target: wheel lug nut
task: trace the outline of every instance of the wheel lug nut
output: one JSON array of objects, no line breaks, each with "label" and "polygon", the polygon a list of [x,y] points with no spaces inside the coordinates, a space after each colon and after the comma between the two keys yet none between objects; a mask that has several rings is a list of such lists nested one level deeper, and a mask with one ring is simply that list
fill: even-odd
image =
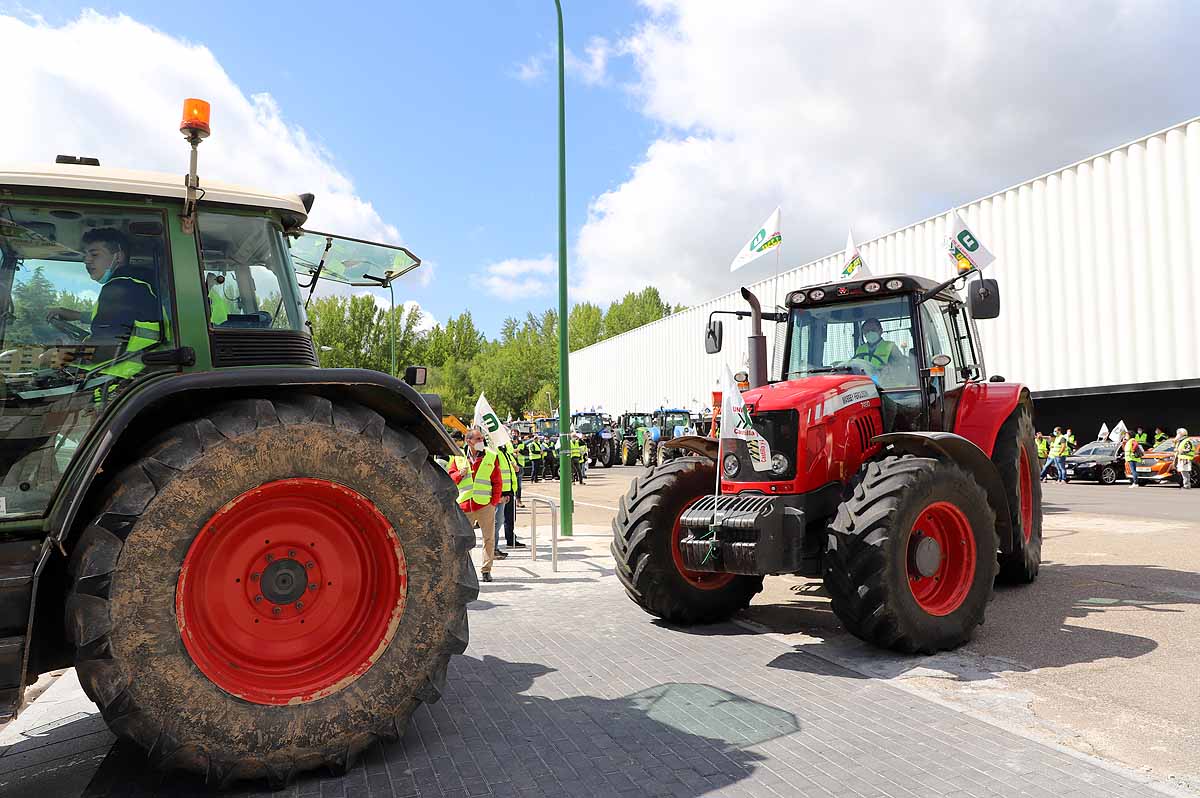
[{"label": "wheel lug nut", "polygon": [[315,565],[313,561],[307,561],[305,567],[308,569],[312,569]]},{"label": "wheel lug nut", "polygon": [[302,601],[297,601],[294,606],[298,610],[302,610],[304,606]]},{"label": "wheel lug nut", "polygon": [[257,595],[254,599],[255,603],[259,603],[263,600],[263,596],[261,595]]},{"label": "wheel lug nut", "polygon": [[308,587],[310,591],[316,591],[318,587],[318,585],[314,582],[315,583],[310,583]]},{"label": "wheel lug nut", "polygon": [[274,560],[274,556],[272,554],[268,553],[265,557],[265,558],[267,562],[271,562]]},{"label": "wheel lug nut", "polygon": [[288,556],[289,558],[293,558],[296,556],[296,552],[293,548],[288,551]]},{"label": "wheel lug nut", "polygon": [[251,580],[254,581],[258,581],[260,577],[259,573],[256,572],[251,574]]},{"label": "wheel lug nut", "polygon": [[272,613],[275,615],[279,615],[281,612],[281,608],[277,606],[272,609]]}]

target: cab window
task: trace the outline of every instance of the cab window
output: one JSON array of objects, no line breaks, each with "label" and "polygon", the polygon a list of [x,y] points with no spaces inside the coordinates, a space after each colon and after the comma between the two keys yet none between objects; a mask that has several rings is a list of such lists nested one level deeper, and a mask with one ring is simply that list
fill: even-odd
[{"label": "cab window", "polygon": [[204,284],[210,326],[222,329],[272,329],[303,330],[305,320],[302,308],[295,293],[282,230],[273,220],[259,216],[249,216],[201,211],[198,218]]},{"label": "cab window", "polygon": [[835,304],[794,307],[790,315],[785,379],[793,379],[821,372],[860,373],[872,377],[883,390],[903,390],[917,387],[917,378],[909,296],[885,298]]}]

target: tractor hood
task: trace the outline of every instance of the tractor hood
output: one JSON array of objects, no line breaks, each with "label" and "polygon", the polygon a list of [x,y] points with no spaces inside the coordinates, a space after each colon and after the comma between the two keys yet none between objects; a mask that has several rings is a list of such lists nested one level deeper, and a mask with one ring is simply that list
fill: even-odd
[{"label": "tractor hood", "polygon": [[[825,404],[830,400],[836,399],[841,407],[853,402],[878,398],[877,388],[871,379],[861,375],[837,374],[812,376],[799,379],[770,384],[744,392],[742,399],[756,411],[795,409],[803,412],[809,408]],[[865,392],[851,389],[870,389]],[[834,412],[835,408],[829,408],[827,412]],[[861,393],[861,399],[856,397]]]}]

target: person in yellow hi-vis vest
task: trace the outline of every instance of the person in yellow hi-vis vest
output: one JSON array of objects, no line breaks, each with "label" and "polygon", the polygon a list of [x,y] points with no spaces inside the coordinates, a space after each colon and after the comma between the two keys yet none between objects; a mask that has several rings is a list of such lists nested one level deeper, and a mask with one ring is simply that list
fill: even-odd
[{"label": "person in yellow hi-vis vest", "polygon": [[1139,487],[1139,480],[1137,466],[1141,461],[1144,450],[1141,445],[1135,437],[1126,432],[1122,437],[1122,449],[1131,487]]},{"label": "person in yellow hi-vis vest", "polygon": [[1193,482],[1193,467],[1197,449],[1196,441],[1188,435],[1188,431],[1184,428],[1178,428],[1176,436],[1176,468],[1181,477],[1181,489],[1191,489]]},{"label": "person in yellow hi-vis vest", "polygon": [[465,435],[467,455],[454,456],[451,460],[449,474],[459,487],[458,500],[459,506],[472,524],[478,524],[483,536],[484,554],[481,570],[481,577],[484,582],[492,582],[491,572],[495,555],[495,509],[503,503],[501,471],[498,467],[496,452],[487,450],[482,432],[477,429],[472,429]]},{"label": "person in yellow hi-vis vest", "polygon": [[1062,431],[1061,427],[1055,427],[1053,437],[1048,450],[1049,458],[1041,472],[1041,481],[1045,481],[1049,471],[1053,468],[1058,482],[1066,483],[1065,460],[1069,450],[1069,443]]},{"label": "person in yellow hi-vis vest", "polygon": [[576,433],[571,435],[570,446],[570,453],[572,464],[572,482],[578,481],[581,485],[584,484],[584,463],[587,453],[586,447],[583,443],[579,435]]},{"label": "person in yellow hi-vis vest", "polygon": [[1047,459],[1049,455],[1049,440],[1039,432],[1035,432],[1035,444],[1040,467],[1044,468]]},{"label": "person in yellow hi-vis vest", "polygon": [[502,495],[508,499],[497,509],[494,529],[496,556],[500,558],[507,558],[507,553],[499,549],[499,537],[501,526],[505,531],[505,540],[507,548],[524,548],[525,544],[518,543],[515,538],[515,517],[514,498],[519,488],[520,481],[518,462],[516,456],[508,446],[503,446],[496,450],[498,464],[501,470],[502,484]]}]

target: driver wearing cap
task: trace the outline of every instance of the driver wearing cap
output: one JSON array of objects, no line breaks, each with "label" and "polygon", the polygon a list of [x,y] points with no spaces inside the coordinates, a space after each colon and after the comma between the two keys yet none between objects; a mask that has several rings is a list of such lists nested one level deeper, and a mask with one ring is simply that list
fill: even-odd
[{"label": "driver wearing cap", "polygon": [[879,320],[874,318],[870,318],[863,322],[861,329],[863,341],[857,348],[854,354],[854,359],[862,360],[879,370],[891,364],[899,362],[902,354],[898,346],[892,342],[882,338],[882,326]]}]

